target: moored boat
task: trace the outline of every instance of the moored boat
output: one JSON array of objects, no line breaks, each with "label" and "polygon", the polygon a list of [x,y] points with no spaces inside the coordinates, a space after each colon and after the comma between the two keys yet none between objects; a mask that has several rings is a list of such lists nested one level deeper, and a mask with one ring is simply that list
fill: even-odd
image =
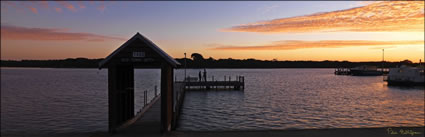
[{"label": "moored boat", "polygon": [[360,66],[353,68],[351,68],[350,71],[351,75],[356,76],[378,76],[383,75],[383,72],[382,71],[378,71],[377,67],[375,66],[370,66],[362,65],[364,66]]},{"label": "moored boat", "polygon": [[425,80],[424,73],[424,67],[414,67],[402,66],[398,68],[390,68],[388,76],[386,80],[388,83],[388,85],[408,85],[406,86],[415,85],[424,85],[424,78]]}]

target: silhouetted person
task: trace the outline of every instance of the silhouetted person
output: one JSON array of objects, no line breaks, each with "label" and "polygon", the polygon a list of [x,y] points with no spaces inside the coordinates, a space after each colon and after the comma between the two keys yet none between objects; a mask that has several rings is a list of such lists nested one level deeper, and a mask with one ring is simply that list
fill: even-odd
[{"label": "silhouetted person", "polygon": [[203,80],[202,79],[202,75],[200,70],[199,72],[199,81]]},{"label": "silhouetted person", "polygon": [[207,77],[206,70],[204,67],[203,78],[204,76],[204,81],[206,82],[207,81]]}]

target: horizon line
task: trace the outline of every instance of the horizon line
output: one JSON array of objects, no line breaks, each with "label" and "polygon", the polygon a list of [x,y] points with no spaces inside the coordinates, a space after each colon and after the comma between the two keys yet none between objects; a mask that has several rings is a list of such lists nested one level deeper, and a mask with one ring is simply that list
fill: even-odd
[{"label": "horizon line", "polygon": [[[420,61],[415,61],[407,59],[402,60],[398,61],[385,61],[387,60],[381,61],[358,61],[340,60],[301,60],[280,60],[276,59],[276,60],[273,59],[269,60],[265,59],[247,58],[242,59],[234,58],[228,57],[230,58],[217,58],[210,57],[206,58],[203,58],[206,60],[210,58],[214,59],[215,60],[224,60],[228,59],[239,60],[249,60],[268,61],[290,61],[294,62],[296,61],[315,62],[327,62],[325,61],[334,62],[354,62],[352,63],[359,62],[401,62],[407,60],[411,61],[413,63],[420,63],[424,62],[424,61],[420,59]],[[9,59],[3,60],[5,59],[0,59],[0,61],[46,61],[57,60],[76,59],[86,59],[91,60],[102,59],[106,59],[104,58],[92,58],[80,57],[76,57],[74,58],[70,58],[52,59]],[[183,58],[172,58],[175,59],[185,59]],[[190,58],[186,58],[191,60],[193,60]]]}]

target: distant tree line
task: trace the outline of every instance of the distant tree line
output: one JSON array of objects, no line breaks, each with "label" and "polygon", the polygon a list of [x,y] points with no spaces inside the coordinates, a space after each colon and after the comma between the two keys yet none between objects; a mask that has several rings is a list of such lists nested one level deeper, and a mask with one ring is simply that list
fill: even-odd
[{"label": "distant tree line", "polygon": [[[286,61],[268,60],[246,59],[234,59],[230,58],[226,59],[217,59],[211,58],[204,59],[201,54],[195,53],[190,58],[186,58],[186,67],[189,68],[336,68],[343,67],[350,68],[363,65],[367,65],[381,67],[383,63],[379,61],[375,62],[360,62],[338,61],[327,61],[329,60],[321,61]],[[1,60],[1,67],[30,67],[53,68],[97,68],[99,62],[104,59],[70,58],[69,58],[68,59],[58,60],[23,60],[19,61],[11,60]],[[406,60],[398,62],[384,62],[384,68],[402,66],[400,65],[416,66],[420,63],[412,63],[412,61]],[[177,68],[184,68],[185,64],[185,58],[178,58],[176,59],[181,65]]]},{"label": "distant tree line", "polygon": [[96,68],[98,67],[98,63],[104,59],[97,59],[77,58],[66,58],[68,59],[56,60],[23,60],[19,61],[9,60],[1,60],[1,67],[32,67],[51,68]]},{"label": "distant tree line", "polygon": [[[382,61],[370,62],[360,62],[338,61],[331,61],[327,60],[323,61],[288,61],[268,60],[246,59],[234,59],[230,58],[226,59],[219,59],[217,60],[211,57],[205,59],[201,54],[197,53],[193,53],[190,58],[186,58],[186,64],[187,68],[247,68],[340,68],[338,67],[352,68],[357,66],[366,65],[373,66],[382,67],[383,63]],[[399,62],[384,62],[384,67],[387,68],[397,67],[403,65],[412,66],[416,66],[420,63],[414,63],[409,60],[404,60]],[[185,59],[183,58],[177,58],[176,60],[180,62],[181,66],[178,67],[184,67]]]}]

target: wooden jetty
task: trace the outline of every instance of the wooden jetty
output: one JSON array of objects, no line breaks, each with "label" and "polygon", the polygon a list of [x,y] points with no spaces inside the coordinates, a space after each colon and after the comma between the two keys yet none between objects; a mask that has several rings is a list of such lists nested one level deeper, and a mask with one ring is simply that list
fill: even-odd
[{"label": "wooden jetty", "polygon": [[244,89],[245,85],[245,80],[244,76],[236,76],[236,79],[232,81],[230,75],[229,78],[226,82],[226,76],[223,81],[211,80],[213,81],[205,81],[199,80],[201,81],[196,81],[190,80],[190,78],[185,81],[176,81],[176,83],[179,83],[184,84],[184,88],[187,90],[205,90],[216,89],[214,90],[223,89],[230,89],[239,90]]},{"label": "wooden jetty", "polygon": [[160,135],[160,128],[161,120],[160,116],[161,112],[161,101],[160,97],[156,97],[152,102],[149,107],[148,107],[138,114],[137,115],[135,121],[128,125],[124,126],[118,128],[117,131],[121,136],[132,135],[137,136],[135,135],[152,136],[156,136]]},{"label": "wooden jetty", "polygon": [[[335,68],[334,74],[337,75],[345,75],[362,76],[370,76],[385,75],[389,73],[389,69],[388,68],[373,70],[353,70],[353,68]],[[358,73],[363,73],[359,75]],[[368,73],[372,73],[373,74],[368,74]],[[376,73],[378,74],[375,74]]]},{"label": "wooden jetty", "polygon": [[[190,79],[178,82],[175,82],[173,78],[174,74],[174,70],[180,63],[175,60],[162,50],[150,40],[138,33],[130,39],[99,63],[99,69],[108,68],[108,132],[113,134],[118,132],[121,134],[115,136],[128,135],[132,136],[145,135],[157,135],[160,133],[168,132],[176,128],[181,107],[182,107],[186,89],[216,89],[223,88],[240,90],[245,88],[244,76],[238,76],[232,82],[231,78],[220,81],[213,80],[209,81],[190,81]],[[160,93],[155,92],[155,98],[149,102],[147,99],[147,91],[144,92],[144,108],[135,115],[134,112],[134,68],[161,68],[161,74],[160,76],[161,80]]]},{"label": "wooden jetty", "polygon": [[350,69],[348,68],[336,68],[334,72],[335,75],[351,75]]},{"label": "wooden jetty", "polygon": [[166,132],[171,131],[172,124],[174,126],[175,104],[176,100],[174,100],[175,95],[173,87],[174,83],[174,70],[180,63],[176,61],[151,41],[139,33],[137,33],[103,60],[99,64],[99,69],[104,68],[108,68],[108,118],[109,132],[113,133],[123,125],[134,118],[134,68],[161,68],[161,85],[160,89],[161,105],[161,113],[160,117],[161,121],[161,125],[160,132]]},{"label": "wooden jetty", "polygon": [[161,116],[161,99],[158,95],[158,97],[154,98],[150,104],[146,107],[131,120],[130,120],[124,124],[120,127],[116,129],[117,134],[98,133],[91,136],[92,137],[134,137],[138,136],[149,137],[160,137],[161,135],[160,131],[161,121],[160,114]]}]

